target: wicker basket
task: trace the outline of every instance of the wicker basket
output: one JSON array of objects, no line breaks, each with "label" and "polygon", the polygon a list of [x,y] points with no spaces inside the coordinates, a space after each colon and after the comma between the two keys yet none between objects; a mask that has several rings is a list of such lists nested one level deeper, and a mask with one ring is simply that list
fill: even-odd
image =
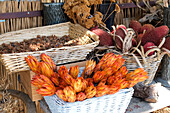
[{"label": "wicker basket", "polygon": [[137,58],[138,58],[140,63],[141,63],[142,66],[140,66],[139,62],[138,64],[135,58],[133,57],[135,56],[129,55],[125,55],[123,56],[126,61],[125,64],[127,68],[129,71],[133,71],[138,68],[144,68],[145,70],[146,71],[147,71],[149,78],[143,82],[146,84],[150,84],[153,80],[155,76],[159,66],[163,57],[163,55],[160,56],[160,58],[156,56],[154,57],[148,57],[146,58],[146,62],[143,61],[143,58],[138,56]]},{"label": "wicker basket", "polygon": [[117,51],[115,47],[96,47],[87,57],[87,59],[91,58],[95,58],[100,59],[104,52],[105,53],[110,52],[114,52],[114,53],[122,55],[123,57],[126,61],[124,65],[126,66],[129,71],[133,71],[138,68],[143,68],[147,71],[149,78],[143,82],[146,84],[148,84],[152,82],[154,78],[159,66],[164,55],[165,54],[160,54],[159,56],[155,55],[148,57],[147,57],[144,59],[140,56],[135,55],[135,56],[132,54],[124,54],[118,51]]},{"label": "wicker basket", "polygon": [[[69,36],[73,39],[80,38],[80,39],[84,45],[80,45],[72,47],[73,46],[57,48],[52,48],[44,51],[28,52],[19,53],[5,54],[1,54],[0,56],[0,60],[6,68],[10,74],[10,72],[17,72],[29,70],[29,68],[26,62],[25,61],[25,57],[29,55],[33,55],[33,56],[37,57],[38,60],[40,60],[40,55],[41,53],[45,53],[51,57],[54,61],[57,64],[61,64],[76,61],[85,59],[86,55],[96,46],[99,44],[99,40],[98,36],[91,32],[86,29],[78,24],[73,24],[69,22],[65,23],[64,23],[48,26],[35,28],[17,31],[0,35],[0,44],[4,43],[8,43],[16,41],[20,42],[24,40],[25,39],[30,39],[35,37],[38,35],[43,35],[47,36],[51,35],[55,35],[59,37],[61,37],[64,35],[71,35]],[[85,41],[84,39],[88,39],[88,42],[87,40]],[[92,41],[93,39],[94,41],[94,42]]]},{"label": "wicker basket", "polygon": [[[46,102],[48,105],[52,113],[87,113],[124,113],[128,106],[132,97],[133,93],[133,88],[128,88],[130,89],[122,89],[118,92],[114,94],[110,95],[105,95],[101,97],[92,97],[94,98],[87,99],[83,101],[79,101],[72,103],[66,102],[62,100],[56,95],[55,95],[48,97],[44,97]],[[54,102],[51,102],[52,101]]]}]

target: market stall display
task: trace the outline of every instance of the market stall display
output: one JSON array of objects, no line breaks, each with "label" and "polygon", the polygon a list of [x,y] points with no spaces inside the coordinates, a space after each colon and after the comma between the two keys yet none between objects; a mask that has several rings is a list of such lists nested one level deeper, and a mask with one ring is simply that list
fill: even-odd
[{"label": "market stall display", "polygon": [[[164,25],[157,26],[159,23],[155,26],[151,24],[142,24],[137,21],[132,19],[131,16],[136,18],[135,13],[141,13],[144,5],[147,6],[149,13],[152,12],[152,15],[145,19],[145,17],[139,20],[154,20],[162,11],[162,6],[159,7],[150,5],[149,2],[158,5],[158,2],[143,1],[143,6],[140,1],[135,2],[137,6],[121,4],[122,0],[115,3],[115,0],[107,0],[111,4],[104,14],[98,11],[99,7],[102,3],[107,3],[103,0],[92,1],[78,0],[66,0],[64,5],[65,13],[72,19],[75,24],[69,22],[60,24],[41,27],[13,32],[0,35],[0,62],[6,71],[1,72],[10,80],[12,78],[16,84],[14,82],[14,88],[21,90],[20,83],[24,87],[24,91],[28,94],[32,101],[38,106],[38,102],[44,98],[49,107],[51,112],[72,113],[81,113],[86,112],[90,113],[99,112],[126,112],[130,113],[132,108],[137,108],[134,101],[128,108],[128,106],[133,96],[137,97],[151,103],[149,105],[157,105],[162,104],[158,108],[169,105],[167,101],[166,104],[157,103],[160,99],[165,101],[159,93],[163,87],[155,84],[149,85],[152,83],[162,59],[165,54],[170,55],[169,40],[168,34],[169,30],[168,26]],[[114,12],[118,12],[121,10],[123,20],[129,27],[122,25],[113,26],[113,30],[109,30],[104,23]],[[163,76],[166,80],[169,79],[168,73],[168,69],[162,71]],[[117,22],[123,22],[117,16]],[[12,73],[20,73],[15,77]],[[137,105],[145,104],[147,102],[139,103]],[[164,61],[166,66],[167,66],[169,62]],[[150,106],[145,109],[139,109],[141,110],[147,110]],[[110,13],[109,11],[110,6],[112,11]],[[114,3],[114,7],[112,7],[111,3]],[[134,11],[136,7],[140,9]],[[94,11],[92,14],[91,12],[94,7]],[[133,20],[128,22],[125,20]],[[0,66],[1,71],[4,70]],[[156,110],[155,106],[152,109]],[[107,12],[109,16],[107,17]]]},{"label": "market stall display", "polygon": [[[82,112],[92,112],[92,110],[87,106],[90,100],[90,106],[96,106],[94,110],[98,111],[103,110],[96,105],[105,102],[114,103],[114,108],[111,103],[105,108],[109,111],[121,112],[119,110],[123,112],[127,108],[117,108],[120,103],[127,106],[129,102],[132,95],[131,95],[133,91],[131,87],[140,82],[148,78],[147,73],[142,68],[137,69],[133,72],[128,73],[125,66],[122,67],[125,61],[122,56],[117,54],[111,53],[106,53],[102,58],[96,66],[96,61],[90,60],[86,61],[85,68],[81,70],[78,65],[72,65],[69,70],[64,66],[60,66],[57,71],[55,66],[52,60],[49,56],[45,54],[41,54],[41,63],[35,57],[31,56],[26,57],[25,59],[30,68],[35,74],[32,79],[31,83],[38,88],[36,91],[43,96],[55,96],[57,105],[56,107],[58,112],[80,112],[82,110]],[[115,100],[112,99],[121,97],[119,104],[115,104]],[[82,101],[80,106],[74,107],[74,103],[81,103],[76,101]],[[113,94],[117,93],[116,97],[110,95],[115,95]],[[84,107],[84,109],[81,109],[78,107]],[[131,89],[125,89],[129,87]],[[54,95],[56,93],[57,97]],[[101,99],[97,97],[103,98]]]},{"label": "market stall display", "polygon": [[[96,48],[97,50],[94,50],[94,54],[93,54],[96,58],[95,53],[96,51],[98,52],[103,50],[107,50],[108,52],[112,51],[113,52],[118,53],[123,55],[127,62],[126,63],[127,68],[132,71],[137,68],[144,68],[148,73],[149,77],[145,82],[145,84],[148,84],[152,82],[157,71],[159,65],[162,59],[165,54],[169,54],[169,47],[165,46],[169,43],[168,38],[165,37],[168,35],[169,29],[166,25],[163,25],[159,27],[154,27],[153,25],[149,24],[141,25],[138,21],[132,20],[129,25],[129,28],[125,27],[127,26],[121,25],[113,26],[113,31],[111,31],[106,28],[102,26],[98,28],[93,28],[91,31],[98,35],[99,35],[99,40],[105,40],[105,46],[103,47],[100,46]],[[116,46],[106,42],[110,39],[106,40],[105,39],[106,33],[101,29],[107,30],[107,34],[108,32],[113,38],[113,40]]]}]

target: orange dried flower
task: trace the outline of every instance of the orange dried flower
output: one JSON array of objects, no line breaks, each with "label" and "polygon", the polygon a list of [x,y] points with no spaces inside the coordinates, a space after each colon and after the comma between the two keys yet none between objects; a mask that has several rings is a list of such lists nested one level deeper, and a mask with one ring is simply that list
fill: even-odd
[{"label": "orange dried flower", "polygon": [[82,87],[81,91],[83,91],[87,88],[88,82],[82,77],[80,77],[82,83]]},{"label": "orange dried flower", "polygon": [[64,87],[68,86],[68,84],[61,78],[59,78],[59,85],[60,85]]},{"label": "orange dried flower", "polygon": [[93,84],[89,84],[91,85],[89,86],[85,89],[86,98],[91,98],[95,96],[96,92],[96,86],[95,88]]},{"label": "orange dried flower", "polygon": [[93,78],[87,78],[85,79],[87,82],[87,86],[90,86],[90,84],[93,84]]},{"label": "orange dried flower", "polygon": [[75,80],[78,76],[79,72],[79,66],[77,65],[74,67],[70,67],[69,73]]},{"label": "orange dried flower", "polygon": [[38,68],[39,64],[38,60],[33,56],[29,55],[30,56],[25,57],[25,61],[26,61],[31,70],[37,74],[39,74],[40,73]]},{"label": "orange dried flower", "polygon": [[40,75],[40,79],[44,82],[42,82],[42,87],[36,90],[38,94],[41,94],[43,96],[50,96],[55,94],[56,89],[54,85],[51,80],[47,77],[43,75]]},{"label": "orange dried flower", "polygon": [[126,75],[127,75],[128,71],[126,67],[127,66],[122,66],[119,70],[118,72],[120,72],[123,79]]},{"label": "orange dried flower", "polygon": [[105,72],[103,71],[97,71],[93,76],[94,83],[97,83],[101,81],[105,76]]},{"label": "orange dried flower", "polygon": [[114,65],[114,63],[118,60],[116,59],[121,59],[123,57],[120,55],[116,55],[115,53],[115,55],[110,57],[102,64],[101,69],[103,70]]},{"label": "orange dried flower", "polygon": [[50,67],[48,63],[49,62],[40,62],[39,65],[39,67],[38,67],[40,71],[41,74],[47,76],[48,78],[52,78],[51,77],[54,73],[53,69],[51,68]]},{"label": "orange dried flower", "polygon": [[67,101],[66,97],[63,91],[64,90],[57,90],[56,95],[64,101]]},{"label": "orange dried flower", "polygon": [[115,83],[117,81],[121,79],[121,78],[116,77],[114,76],[110,76],[109,78],[108,76],[107,83],[107,84],[111,85]]},{"label": "orange dried flower", "polygon": [[120,89],[124,89],[129,86],[129,82],[125,80],[125,78],[121,79],[120,79],[113,84],[116,86],[118,86],[119,84],[120,88]]},{"label": "orange dried flower", "polygon": [[51,77],[52,82],[57,86],[59,86],[59,78],[57,77]]},{"label": "orange dried flower", "polygon": [[64,74],[68,73],[68,72],[67,68],[63,65],[64,66],[60,66],[58,72],[58,73],[61,78],[65,75]]},{"label": "orange dried flower", "polygon": [[81,92],[77,94],[76,97],[77,102],[78,101],[82,101],[86,99],[86,97],[85,93]]},{"label": "orange dried flower", "polygon": [[71,85],[74,79],[73,80],[72,76],[66,73],[66,74],[63,75],[62,79],[69,85]]},{"label": "orange dried flower", "polygon": [[147,72],[142,68],[139,68],[135,70],[136,71],[130,72],[130,73],[126,75],[126,79],[129,83],[129,84],[128,88],[132,87],[139,82],[141,82],[147,79],[149,76],[147,76]]},{"label": "orange dried flower", "polygon": [[97,86],[102,86],[106,84],[107,78],[108,77],[104,77],[99,83]]},{"label": "orange dried flower", "polygon": [[76,100],[76,93],[74,89],[72,89],[74,88],[70,86],[66,86],[63,90],[63,91],[68,102],[75,102]]},{"label": "orange dried flower", "polygon": [[112,65],[113,66],[111,66],[114,71],[114,73],[119,70],[119,69],[125,62],[126,61],[122,58],[120,58],[116,60]]},{"label": "orange dried flower", "polygon": [[79,77],[75,80],[73,80],[72,84],[71,84],[74,89],[76,92],[80,92],[81,91],[83,86],[82,81],[80,77]]},{"label": "orange dried flower", "polygon": [[105,95],[109,92],[109,89],[107,85],[104,85],[100,86],[96,86],[96,89],[97,91],[95,96],[98,97]]},{"label": "orange dried flower", "polygon": [[120,86],[111,85],[107,86],[109,87],[109,91],[108,94],[113,94],[117,93],[120,89]]},{"label": "orange dried flower", "polygon": [[48,62],[50,67],[54,70],[58,69],[57,68],[54,62],[51,58],[51,57],[47,55],[44,53],[42,53],[41,56],[42,61],[47,62]]},{"label": "orange dried flower", "polygon": [[113,75],[114,71],[111,67],[107,67],[109,68],[105,68],[103,71],[106,73],[105,76],[108,77],[112,75]]},{"label": "orange dried flower", "polygon": [[94,70],[94,69],[96,66],[96,61],[94,61],[90,59],[89,61],[86,61],[86,67],[85,65],[84,75],[88,77],[89,76],[91,75]]},{"label": "orange dried flower", "polygon": [[100,61],[95,68],[94,72],[101,71],[101,67],[106,60],[110,57],[114,55],[114,53],[106,53],[101,59]]}]

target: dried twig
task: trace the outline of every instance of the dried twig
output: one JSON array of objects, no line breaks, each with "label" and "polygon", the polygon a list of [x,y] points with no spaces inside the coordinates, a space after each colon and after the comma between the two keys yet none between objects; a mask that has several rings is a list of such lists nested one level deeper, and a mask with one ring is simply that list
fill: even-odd
[{"label": "dried twig", "polygon": [[134,4],[135,3],[136,4],[138,8],[142,9],[145,13],[145,16],[143,18],[139,19],[139,22],[143,23],[147,21],[152,22],[153,20],[156,21],[156,25],[157,25],[162,22],[163,18],[162,20],[163,14],[163,1],[162,0],[156,1],[155,2],[155,6],[150,6],[149,1],[150,0],[142,0],[146,7],[144,8],[142,8],[139,4],[139,0],[132,0]]},{"label": "dried twig", "polygon": [[119,13],[120,11],[120,7],[118,5],[117,3],[115,6],[115,8],[104,21],[105,23],[107,19],[115,12]]},{"label": "dried twig", "polygon": [[8,79],[7,80],[7,76],[3,77],[2,77],[0,81],[1,85],[0,83],[0,98],[1,96],[0,100],[1,104],[0,105],[0,112],[14,113],[18,112],[18,106],[17,103],[18,105],[18,100],[15,99],[11,97],[9,92],[7,91],[7,87],[8,88],[10,83]]},{"label": "dried twig", "polygon": [[104,18],[103,16],[103,21],[105,19],[108,12],[109,11],[112,4],[112,2],[111,2],[106,12]]}]

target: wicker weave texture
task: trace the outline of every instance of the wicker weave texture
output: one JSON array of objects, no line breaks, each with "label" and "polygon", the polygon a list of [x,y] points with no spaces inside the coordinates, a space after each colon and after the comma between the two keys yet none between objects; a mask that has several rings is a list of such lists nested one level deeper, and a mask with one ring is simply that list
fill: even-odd
[{"label": "wicker weave texture", "polygon": [[[61,37],[64,35],[71,35],[69,36],[73,39],[79,38],[81,40],[82,44],[82,45],[65,47],[57,48],[52,48],[48,50],[43,51],[29,52],[18,53],[8,54],[2,54],[0,55],[0,59],[1,61],[8,71],[9,72],[17,72],[29,70],[29,68],[26,62],[25,61],[25,57],[29,56],[27,55],[32,55],[36,57],[39,61],[40,59],[40,55],[41,53],[45,53],[51,57],[57,65],[58,64],[59,64],[71,62],[85,59],[86,55],[96,46],[99,44],[99,40],[98,36],[79,25],[77,24],[73,24],[69,22],[65,23],[64,23],[48,26],[35,28],[23,30],[18,31],[0,35],[0,44],[4,43],[8,43],[12,42],[17,41],[19,42],[24,40],[25,39],[29,39],[34,38],[38,35],[43,35],[47,36],[51,35],[55,35],[59,37]],[[96,42],[94,42],[90,39],[92,39]]]},{"label": "wicker weave texture", "polygon": [[[163,57],[163,55],[159,57],[155,56],[156,57],[148,57],[146,58],[146,62],[143,61],[142,57],[139,56],[137,57],[142,66],[145,70],[146,71],[147,71],[149,78],[143,82],[146,84],[148,84],[152,82],[155,76],[159,66]],[[129,55],[128,56],[124,55],[126,56],[123,56],[126,61],[125,64],[127,68],[129,71],[133,71],[138,68],[141,68],[134,57]]]},{"label": "wicker weave texture", "polygon": [[[72,103],[66,102],[60,99],[57,95],[53,95],[52,98],[55,100],[48,100],[51,101],[55,101],[56,103],[54,111],[53,110],[52,112],[63,113],[124,113],[128,106],[132,97],[134,89],[132,88],[128,89],[122,89],[118,92],[114,94],[110,95],[105,95],[101,97],[92,97],[94,98],[87,99],[83,101],[79,101]],[[45,98],[46,101],[48,105],[48,102],[46,98]],[[52,108],[50,109],[52,110]]]}]

